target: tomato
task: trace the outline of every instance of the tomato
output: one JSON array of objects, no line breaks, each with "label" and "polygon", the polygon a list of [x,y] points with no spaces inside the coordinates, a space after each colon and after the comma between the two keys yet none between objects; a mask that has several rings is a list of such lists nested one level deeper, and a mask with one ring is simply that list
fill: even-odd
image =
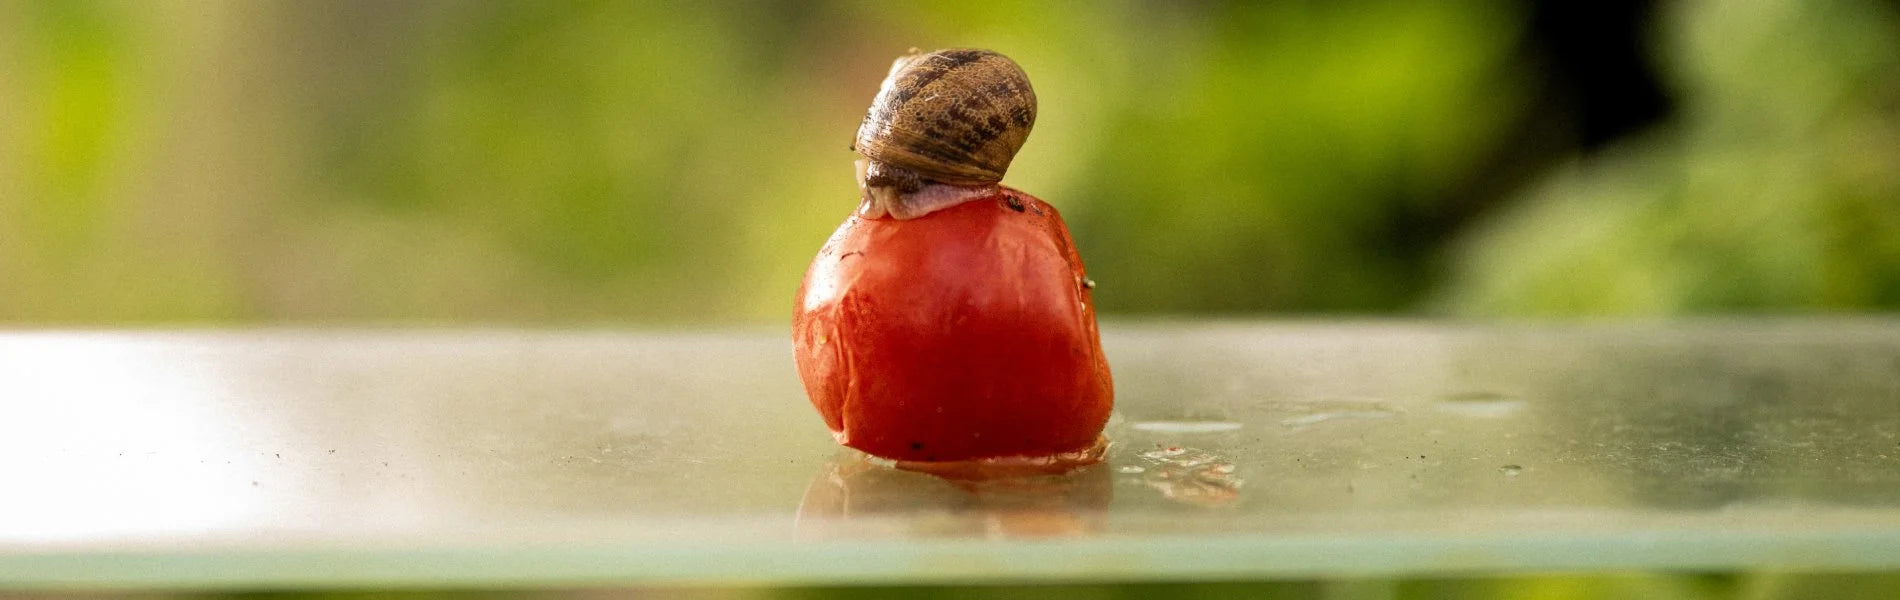
[{"label": "tomato", "polygon": [[1094,447],[1111,411],[1113,392],[1109,368],[1101,349],[1091,296],[1093,284],[1056,209],[1034,197],[1003,186],[998,193],[907,220],[852,216],[830,237],[809,268],[798,295],[793,323],[795,359],[808,396],[841,444],[892,460],[933,462],[1070,453]]}]

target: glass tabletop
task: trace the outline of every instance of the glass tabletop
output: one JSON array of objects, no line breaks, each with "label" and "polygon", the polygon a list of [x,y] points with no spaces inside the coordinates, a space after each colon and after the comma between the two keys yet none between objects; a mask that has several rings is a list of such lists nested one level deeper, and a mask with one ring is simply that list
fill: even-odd
[{"label": "glass tabletop", "polygon": [[0,582],[13,587],[550,586],[644,583],[791,583],[1185,579],[1648,569],[1900,569],[1900,319],[1846,318],[1657,323],[1205,322],[1109,323],[1103,334],[1119,392],[1108,462],[1062,476],[964,484],[879,466],[835,445],[798,386],[786,333],[776,330],[605,332],[486,330],[293,330],[0,333]]}]

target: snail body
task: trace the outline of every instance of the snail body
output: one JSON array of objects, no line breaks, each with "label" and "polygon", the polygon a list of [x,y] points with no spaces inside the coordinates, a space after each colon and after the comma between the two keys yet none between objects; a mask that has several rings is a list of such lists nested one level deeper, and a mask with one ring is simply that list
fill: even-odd
[{"label": "snail body", "polygon": [[1037,101],[1026,74],[1009,58],[988,50],[950,49],[899,57],[894,63],[857,132],[853,149],[864,158],[858,164],[858,179],[866,215],[876,217],[915,218],[964,201],[991,196],[1035,124]]}]

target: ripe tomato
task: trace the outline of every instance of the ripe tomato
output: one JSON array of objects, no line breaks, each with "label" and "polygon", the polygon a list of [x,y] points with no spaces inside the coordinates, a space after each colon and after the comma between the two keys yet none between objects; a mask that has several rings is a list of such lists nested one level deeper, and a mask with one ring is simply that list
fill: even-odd
[{"label": "ripe tomato", "polygon": [[810,266],[798,295],[793,325],[796,362],[807,393],[840,443],[873,455],[901,461],[958,461],[996,457],[1045,456],[1093,447],[1110,413],[1113,393],[1109,369],[1100,346],[1089,281],[1064,224],[1053,206],[1005,186],[995,196],[974,200],[913,219],[850,217],[830,238]]}]

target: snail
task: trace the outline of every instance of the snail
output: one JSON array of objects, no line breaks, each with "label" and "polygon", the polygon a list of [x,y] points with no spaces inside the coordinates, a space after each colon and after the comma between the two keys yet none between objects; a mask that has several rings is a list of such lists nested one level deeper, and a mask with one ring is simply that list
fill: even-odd
[{"label": "snail", "polygon": [[968,200],[996,195],[1002,177],[1027,138],[1036,120],[1037,99],[1025,73],[1013,60],[992,51],[975,49],[949,49],[901,56],[894,63],[859,128],[852,149],[864,158],[856,162],[862,213],[869,217],[915,218]]}]

